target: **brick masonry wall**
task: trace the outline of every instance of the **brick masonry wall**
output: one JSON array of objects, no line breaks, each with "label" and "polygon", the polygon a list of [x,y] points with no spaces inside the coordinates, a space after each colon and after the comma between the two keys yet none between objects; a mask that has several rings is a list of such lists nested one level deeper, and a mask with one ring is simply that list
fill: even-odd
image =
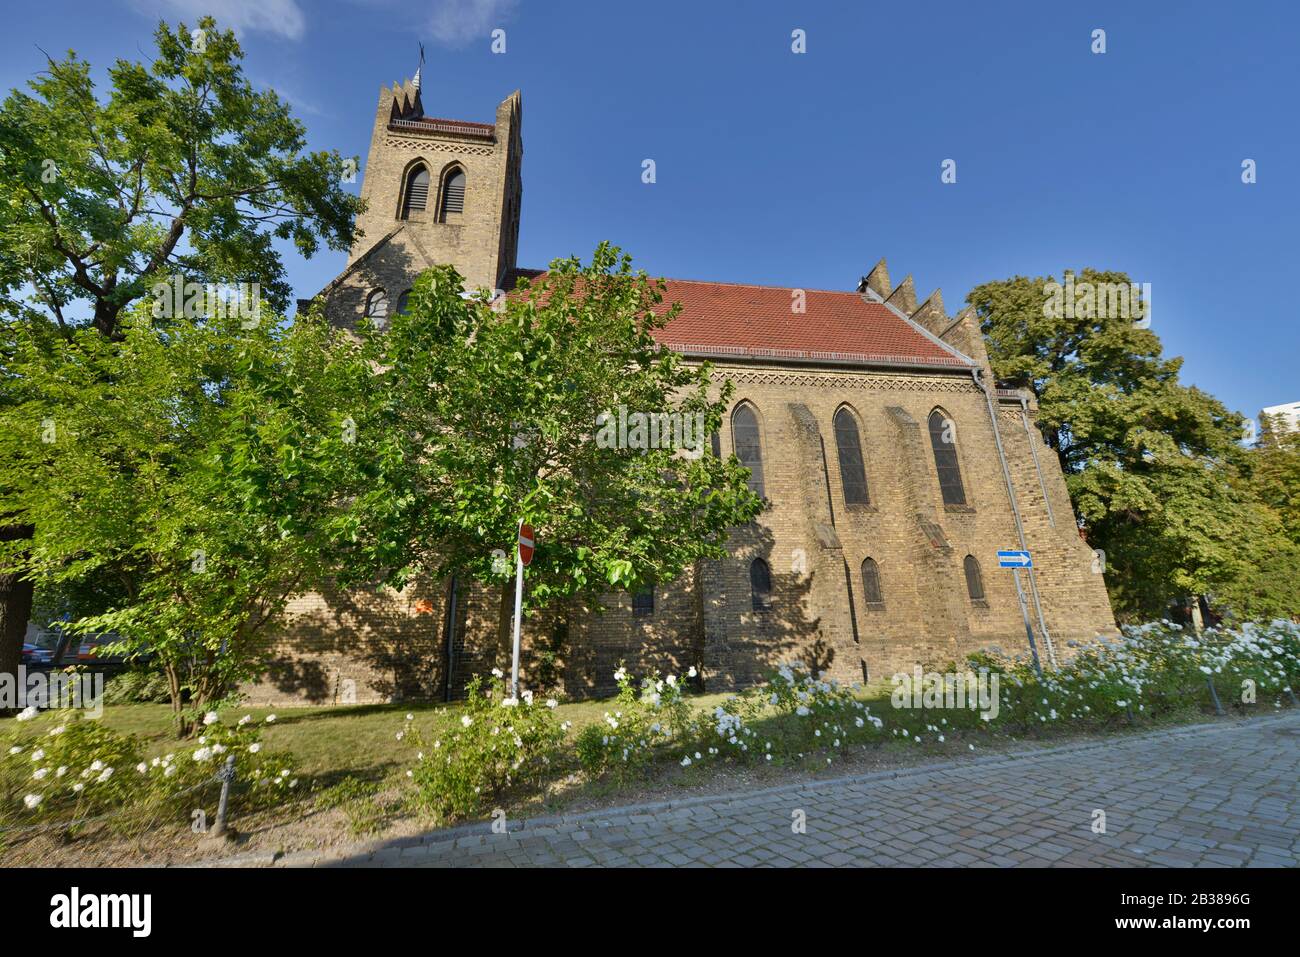
[{"label": "brick masonry wall", "polygon": [[[718,368],[736,384],[735,403],[749,402],[759,417],[768,510],[753,524],[733,531],[727,560],[705,562],[678,581],[657,587],[653,615],[634,618],[629,595],[609,595],[594,609],[572,607],[525,615],[522,670],[526,686],[583,697],[613,691],[612,673],[621,662],[636,672],[701,670],[710,690],[744,687],[781,661],[799,660],[839,679],[881,678],[919,665],[942,666],[982,647],[1027,654],[1023,623],[1010,572],[996,567],[996,550],[1019,546],[984,394],[965,376],[732,365]],[[443,629],[449,593],[446,584],[420,592],[304,597],[294,603],[295,620],[279,647],[284,662],[252,696],[258,703],[338,703],[343,682],[354,680],[358,702],[441,696],[449,664]],[[1058,463],[1032,424],[1027,435],[1019,405],[1001,405],[998,420],[1029,547],[1033,553],[1043,614],[1060,656],[1069,655],[1068,644],[1115,631],[1101,575],[1093,572],[1093,554],[1079,538]],[[496,643],[500,588],[462,583],[450,663],[452,696],[460,696],[471,675],[509,666],[509,649]],[[925,423],[935,407],[952,419],[968,506],[943,506]],[[858,421],[871,503],[844,504],[832,419],[846,405]],[[757,556],[768,562],[774,583],[771,611],[753,609],[748,565]],[[859,568],[867,556],[878,563],[884,602],[874,606],[865,602]],[[962,561],[969,553],[980,562],[986,599],[970,601]],[[729,428],[721,436],[723,455],[733,451]],[[413,610],[421,597],[431,604],[425,615]],[[1038,468],[1029,450],[1037,442]]]}]

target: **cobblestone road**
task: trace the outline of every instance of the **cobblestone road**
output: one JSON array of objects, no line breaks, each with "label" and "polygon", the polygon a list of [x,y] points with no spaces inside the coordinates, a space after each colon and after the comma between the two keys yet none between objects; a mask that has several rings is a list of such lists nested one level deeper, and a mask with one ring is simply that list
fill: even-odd
[{"label": "cobblestone road", "polygon": [[[496,867],[539,866],[1160,866],[1295,866],[1300,860],[1300,713],[1236,722],[1226,722],[1012,755],[956,760],[940,765],[736,794],[617,809],[582,816],[533,820],[506,834],[492,834],[487,825],[322,854],[291,854],[276,861],[279,866]],[[1093,833],[1094,812],[1105,811],[1106,833]],[[806,833],[795,833],[792,826],[802,813]]]}]

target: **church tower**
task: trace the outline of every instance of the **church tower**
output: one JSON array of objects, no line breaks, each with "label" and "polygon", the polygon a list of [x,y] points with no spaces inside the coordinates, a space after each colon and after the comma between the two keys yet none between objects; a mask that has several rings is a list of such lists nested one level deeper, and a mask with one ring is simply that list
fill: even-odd
[{"label": "church tower", "polygon": [[361,192],[368,208],[356,219],[357,234],[345,270],[317,296],[325,301],[326,314],[334,324],[349,325],[364,314],[382,320],[390,309],[401,309],[416,276],[434,264],[452,264],[465,277],[467,289],[503,289],[516,262],[522,191],[522,104],[517,90],[498,105],[494,124],[427,117],[422,104],[422,65],[413,78],[380,90]]}]

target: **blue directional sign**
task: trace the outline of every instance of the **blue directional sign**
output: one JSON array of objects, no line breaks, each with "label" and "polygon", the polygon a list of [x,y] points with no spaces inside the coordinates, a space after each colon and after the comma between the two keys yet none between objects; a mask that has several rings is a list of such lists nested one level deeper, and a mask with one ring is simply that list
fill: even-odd
[{"label": "blue directional sign", "polygon": [[1001,550],[997,552],[999,566],[1006,568],[1026,568],[1033,567],[1030,552],[1026,550]]}]

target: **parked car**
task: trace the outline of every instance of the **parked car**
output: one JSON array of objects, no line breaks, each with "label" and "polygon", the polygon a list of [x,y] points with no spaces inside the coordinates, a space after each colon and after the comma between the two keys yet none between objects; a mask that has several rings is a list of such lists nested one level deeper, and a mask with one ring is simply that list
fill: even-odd
[{"label": "parked car", "polygon": [[22,648],[21,663],[27,665],[49,665],[52,659],[52,650],[35,644],[24,642]]}]

